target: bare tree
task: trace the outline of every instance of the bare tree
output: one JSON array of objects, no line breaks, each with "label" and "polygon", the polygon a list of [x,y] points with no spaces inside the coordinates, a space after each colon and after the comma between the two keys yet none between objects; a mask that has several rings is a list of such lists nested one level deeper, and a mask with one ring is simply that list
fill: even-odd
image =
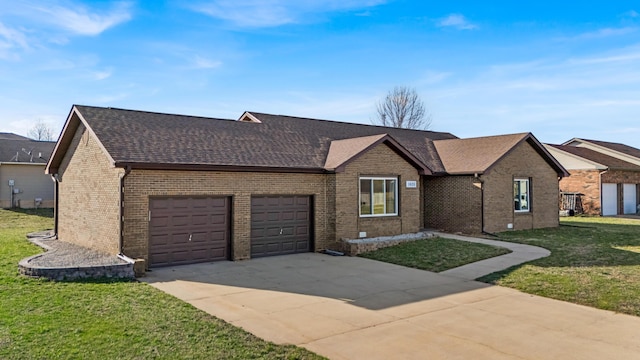
[{"label": "bare tree", "polygon": [[377,103],[377,118],[372,122],[384,126],[401,128],[420,129],[426,130],[430,127],[432,122],[431,115],[427,113],[423,102],[419,97],[415,89],[404,86],[396,86],[393,90],[389,92],[383,100]]},{"label": "bare tree", "polygon": [[27,136],[35,140],[42,141],[53,141],[53,131],[49,125],[41,120],[38,120],[34,127],[28,131]]}]

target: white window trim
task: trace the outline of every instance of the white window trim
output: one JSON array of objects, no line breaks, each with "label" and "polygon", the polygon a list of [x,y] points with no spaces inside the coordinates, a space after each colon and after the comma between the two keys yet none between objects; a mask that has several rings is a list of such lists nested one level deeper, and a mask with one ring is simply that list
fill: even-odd
[{"label": "white window trim", "polygon": [[527,209],[523,210],[516,210],[514,207],[514,212],[519,213],[530,213],[531,211],[531,194],[530,196],[531,188],[531,183],[530,178],[515,178],[514,177],[513,182],[520,181],[526,181],[527,187]]},{"label": "white window trim", "polygon": [[[398,209],[399,187],[398,183],[399,183],[398,177],[386,177],[364,176],[360,176],[358,182],[358,211],[360,217],[383,217],[398,216]],[[395,181],[395,200],[394,198],[395,206],[395,213],[373,214],[362,214],[361,211],[362,210],[361,205],[361,180],[385,180],[383,183],[384,187],[384,191],[386,195],[386,180],[391,180]],[[371,184],[371,198],[370,200],[371,206],[373,209],[373,184]],[[386,200],[384,203],[386,213]]]}]

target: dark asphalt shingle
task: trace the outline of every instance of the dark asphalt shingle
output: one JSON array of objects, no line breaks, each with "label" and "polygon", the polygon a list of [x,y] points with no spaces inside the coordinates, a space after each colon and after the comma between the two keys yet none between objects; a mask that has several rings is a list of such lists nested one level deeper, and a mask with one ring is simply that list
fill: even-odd
[{"label": "dark asphalt shingle", "polygon": [[434,172],[440,172],[444,169],[433,145],[433,140],[444,139],[456,139],[454,135],[448,133],[390,128],[377,126],[258,113],[250,113],[262,123],[254,123],[230,120],[86,106],[75,106],[111,156],[117,162],[199,165],[217,165],[311,169],[323,169],[331,141],[382,134],[388,134],[426,165]]}]

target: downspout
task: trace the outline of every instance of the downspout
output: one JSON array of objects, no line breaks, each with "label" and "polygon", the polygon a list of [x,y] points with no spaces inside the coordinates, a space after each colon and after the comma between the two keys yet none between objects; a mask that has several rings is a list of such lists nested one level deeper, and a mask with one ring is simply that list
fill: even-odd
[{"label": "downspout", "polygon": [[498,235],[489,232],[485,230],[485,206],[484,185],[484,181],[479,174],[474,174],[474,175],[478,180],[480,182],[481,198],[481,233],[487,235],[493,236],[494,237],[498,237]]},{"label": "downspout", "polygon": [[125,255],[123,254],[124,234],[124,210],[125,190],[124,186],[126,177],[131,171],[131,167],[127,166],[124,172],[120,178],[120,205],[119,215],[120,223],[119,246],[119,251],[118,249],[120,255]]},{"label": "downspout", "polygon": [[[602,179],[602,175],[608,172],[608,170],[603,170],[605,171],[599,172],[599,184],[600,204],[600,216],[603,216],[603,192]],[[617,212],[617,194],[616,196],[616,214]]]},{"label": "downspout", "polygon": [[54,182],[54,233],[52,237],[57,238],[58,234],[58,230],[59,208],[59,180],[57,172],[56,174],[51,174],[52,181]]}]

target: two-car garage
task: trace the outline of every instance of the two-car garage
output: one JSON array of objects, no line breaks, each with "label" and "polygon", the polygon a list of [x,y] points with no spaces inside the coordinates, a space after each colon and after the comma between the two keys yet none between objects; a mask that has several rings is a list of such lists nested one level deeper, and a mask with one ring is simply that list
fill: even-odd
[{"label": "two-car garage", "polygon": [[[149,201],[149,255],[150,267],[155,267],[224,260],[231,260],[232,248],[233,198],[229,196],[209,196],[189,197],[151,197]],[[251,257],[270,256],[312,251],[312,197],[296,195],[251,196]]]}]

